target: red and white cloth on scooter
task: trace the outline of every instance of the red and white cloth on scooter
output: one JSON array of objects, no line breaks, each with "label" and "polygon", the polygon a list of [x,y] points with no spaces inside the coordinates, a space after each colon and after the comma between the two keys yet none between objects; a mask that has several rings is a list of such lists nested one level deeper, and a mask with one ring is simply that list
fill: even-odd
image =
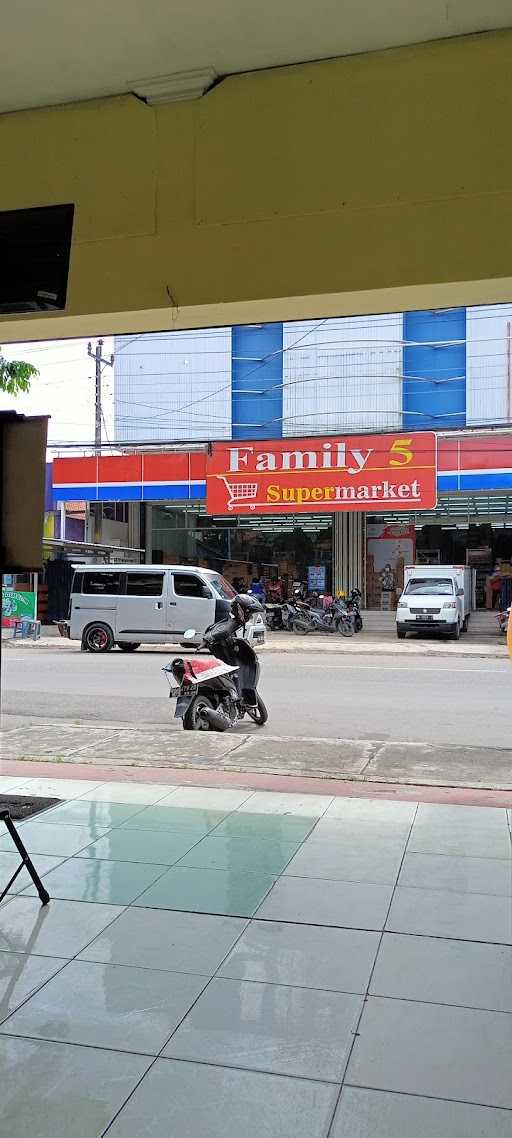
[{"label": "red and white cloth on scooter", "polygon": [[183,659],[184,671],[184,678],[188,683],[196,684],[230,673],[236,672],[238,668],[226,664],[214,657],[209,657],[201,659]]}]

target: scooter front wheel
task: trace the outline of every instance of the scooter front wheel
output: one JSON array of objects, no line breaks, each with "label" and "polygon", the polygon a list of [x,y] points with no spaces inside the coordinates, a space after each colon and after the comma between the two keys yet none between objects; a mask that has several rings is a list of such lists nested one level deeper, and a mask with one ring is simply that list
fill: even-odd
[{"label": "scooter front wheel", "polygon": [[256,706],[246,707],[246,712],[256,725],[262,726],[268,721],[268,711],[263,701],[259,695],[257,695],[257,701]]},{"label": "scooter front wheel", "polygon": [[351,620],[347,622],[343,620],[339,622],[337,627],[342,636],[346,637],[350,637],[354,635],[354,626]]},{"label": "scooter front wheel", "polygon": [[295,634],[299,635],[303,635],[307,634],[310,630],[310,626],[304,621],[299,620],[295,619],[292,624],[292,630]]},{"label": "scooter front wheel", "polygon": [[191,703],[187,709],[183,717],[183,729],[191,731],[206,731],[210,730],[210,724],[204,713],[206,709],[213,709],[213,704],[206,696],[198,695]]}]

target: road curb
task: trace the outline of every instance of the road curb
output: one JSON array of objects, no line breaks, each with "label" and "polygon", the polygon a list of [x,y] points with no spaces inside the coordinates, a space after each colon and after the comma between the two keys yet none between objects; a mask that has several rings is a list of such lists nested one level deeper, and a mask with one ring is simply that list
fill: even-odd
[{"label": "road curb", "polygon": [[[347,660],[353,657],[392,656],[404,659],[411,657],[485,659],[508,659],[507,646],[499,641],[496,645],[462,645],[458,642],[454,642],[449,645],[421,644],[408,641],[398,644],[393,640],[388,644],[381,640],[344,643],[329,645],[325,643],[325,639],[320,637],[315,640],[310,639],[306,642],[278,643],[270,640],[257,650],[263,655],[272,654],[283,654],[299,656],[316,655],[343,657]],[[15,650],[31,651],[82,652],[78,642],[48,638],[48,641],[25,642],[4,639],[2,647]],[[171,655],[186,654],[178,645],[168,645],[145,645],[141,654]]]}]

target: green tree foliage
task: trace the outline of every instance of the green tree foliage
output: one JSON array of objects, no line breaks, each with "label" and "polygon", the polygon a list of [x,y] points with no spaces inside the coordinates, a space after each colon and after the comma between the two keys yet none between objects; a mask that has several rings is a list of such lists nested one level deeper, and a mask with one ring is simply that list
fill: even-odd
[{"label": "green tree foliage", "polygon": [[38,369],[32,365],[23,361],[8,361],[0,353],[0,390],[15,396],[19,394],[28,392],[30,388],[31,379],[38,374]]}]

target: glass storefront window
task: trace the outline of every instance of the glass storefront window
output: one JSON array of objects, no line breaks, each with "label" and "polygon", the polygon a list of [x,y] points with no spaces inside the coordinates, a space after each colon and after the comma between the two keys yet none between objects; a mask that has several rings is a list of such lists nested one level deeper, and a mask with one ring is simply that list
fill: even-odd
[{"label": "glass storefront window", "polygon": [[152,558],[154,563],[199,565],[217,572],[239,591],[250,586],[253,578],[263,577],[267,580],[281,579],[290,592],[295,581],[308,581],[309,566],[325,566],[325,591],[332,592],[332,516],[311,515],[274,517],[211,517],[206,514],[203,506],[177,508],[160,505],[152,508],[153,535]]},{"label": "glass storefront window", "polygon": [[210,583],[219,596],[224,599],[231,600],[236,596],[236,592],[227,580],[221,576],[216,575],[210,579]]}]

